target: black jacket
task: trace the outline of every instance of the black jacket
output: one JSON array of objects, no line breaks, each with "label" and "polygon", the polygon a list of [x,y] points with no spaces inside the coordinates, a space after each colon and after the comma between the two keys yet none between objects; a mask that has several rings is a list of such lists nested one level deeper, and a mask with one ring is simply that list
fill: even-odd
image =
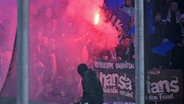
[{"label": "black jacket", "polygon": [[90,70],[86,70],[83,77],[82,78],[82,86],[83,90],[82,103],[88,102],[90,104],[103,104],[103,91],[100,81],[96,76],[96,73],[94,71]]}]

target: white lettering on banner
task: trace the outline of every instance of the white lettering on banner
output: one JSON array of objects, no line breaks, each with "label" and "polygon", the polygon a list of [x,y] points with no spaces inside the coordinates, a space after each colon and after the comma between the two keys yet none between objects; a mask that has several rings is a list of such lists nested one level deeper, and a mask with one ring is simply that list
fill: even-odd
[{"label": "white lettering on banner", "polygon": [[110,69],[115,69],[113,67],[113,63],[109,62],[99,62],[95,61],[94,64],[95,67],[97,68]]},{"label": "white lettering on banner", "polygon": [[179,92],[179,85],[177,85],[178,83],[178,77],[174,77],[176,78],[170,81],[172,82],[170,82],[167,80],[161,80],[157,82],[153,82],[151,83],[148,79],[147,82],[147,88],[148,94],[153,93],[154,94],[158,93],[162,93],[166,91],[166,92],[170,92],[175,93]]},{"label": "white lettering on banner", "polygon": [[115,63],[116,70],[117,69],[134,69],[134,64],[127,62],[123,63]]},{"label": "white lettering on banner", "polygon": [[117,74],[112,73],[114,74],[105,74],[101,72],[100,71],[99,77],[103,87],[104,92],[107,93],[112,93],[116,94],[119,93],[123,96],[131,97],[132,98],[134,97],[133,90],[131,83],[132,83],[131,79],[127,77],[128,76],[124,73],[123,75],[119,75],[116,73]]},{"label": "white lettering on banner", "polygon": [[133,102],[113,102],[113,104],[136,104]]},{"label": "white lettering on banner", "polygon": [[[172,94],[177,93],[178,93],[180,89],[178,83],[178,77],[175,76],[173,80],[170,81],[166,80],[160,80],[156,82],[151,82],[148,78],[147,81],[147,87],[148,99],[151,100],[159,100],[157,99],[161,100],[174,99],[174,95]],[[156,93],[158,95],[155,95]],[[154,95],[152,95],[153,93]]]},{"label": "white lettering on banner", "polygon": [[100,81],[101,81],[104,88],[108,87],[112,87],[117,86],[121,89],[123,89],[130,90],[131,92],[132,88],[131,82],[130,78],[127,77],[125,73],[123,74],[125,75],[121,75],[121,76],[116,73],[117,74],[107,74],[107,75],[102,73],[101,71],[100,73]]},{"label": "white lettering on banner", "polygon": [[148,98],[150,100],[158,100],[158,96],[153,95],[149,95]]},{"label": "white lettering on banner", "polygon": [[172,94],[168,94],[160,93],[159,95],[159,99],[173,99],[174,97],[172,92]]},{"label": "white lettering on banner", "polygon": [[118,93],[118,89],[115,87],[111,87],[113,88],[105,88],[102,90],[106,93],[117,94]]},{"label": "white lettering on banner", "polygon": [[109,69],[135,69],[135,67],[134,63],[128,62],[124,62],[118,63],[108,62],[94,61],[94,64],[95,68]]},{"label": "white lettering on banner", "polygon": [[133,96],[133,92],[120,91],[120,94],[125,96],[130,97],[132,98]]}]

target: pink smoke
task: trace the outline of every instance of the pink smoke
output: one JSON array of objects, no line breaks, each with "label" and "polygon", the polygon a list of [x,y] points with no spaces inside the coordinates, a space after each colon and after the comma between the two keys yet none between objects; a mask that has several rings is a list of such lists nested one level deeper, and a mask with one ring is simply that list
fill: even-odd
[{"label": "pink smoke", "polygon": [[[70,89],[66,91],[76,89],[75,85],[79,83],[80,76],[78,75],[76,70],[79,63],[87,63],[87,64],[91,62],[90,56],[94,54],[94,52],[99,53],[104,50],[111,50],[117,45],[118,41],[118,31],[111,25],[110,21],[108,21],[104,15],[103,9],[104,1],[102,0],[68,0],[40,0],[36,1],[32,1],[30,7],[30,44],[31,46],[30,51],[31,68],[31,74],[35,76],[34,71],[37,72],[38,69],[34,68],[33,66],[37,65],[41,58],[37,58],[43,54],[37,55],[33,54],[38,50],[42,50],[39,48],[37,50],[37,44],[40,48],[39,44],[43,45],[42,41],[48,41],[44,43],[46,47],[51,52],[54,50],[56,54],[50,54],[42,59],[43,61],[50,62],[50,61],[47,57],[52,55],[56,55],[56,61],[52,62],[57,66],[53,69],[45,68],[44,72],[37,76],[37,79],[44,77],[45,73],[54,73],[61,77],[60,81],[61,81],[65,84],[62,84],[61,89],[68,88]],[[38,84],[36,88],[32,83],[30,94],[34,96],[34,92],[40,92],[38,91],[42,86],[42,82],[38,80]],[[72,87],[66,87],[65,80],[68,76],[72,76],[74,83]],[[95,16],[98,15],[98,20],[99,21],[95,22]],[[32,77],[33,83],[36,83]],[[46,48],[43,52],[47,52]],[[68,99],[69,101],[74,100],[72,99]],[[78,94],[77,90],[75,93]],[[47,83],[50,81],[46,81]],[[55,59],[55,57],[52,58]]]},{"label": "pink smoke", "polygon": [[[104,2],[103,0],[92,0],[88,1],[80,0],[77,0],[73,1],[69,1],[66,14],[72,17],[77,24],[78,29],[78,33],[74,33],[76,34],[80,37],[83,37],[84,35],[88,35],[88,38],[92,40],[93,40],[93,42],[100,46],[104,48],[111,49],[115,47],[113,46],[116,46],[118,41],[117,40],[118,31],[111,25],[111,23],[106,21],[106,17],[104,17],[104,13],[102,9]],[[94,19],[96,15],[99,15],[99,23],[97,24],[96,25]]]}]

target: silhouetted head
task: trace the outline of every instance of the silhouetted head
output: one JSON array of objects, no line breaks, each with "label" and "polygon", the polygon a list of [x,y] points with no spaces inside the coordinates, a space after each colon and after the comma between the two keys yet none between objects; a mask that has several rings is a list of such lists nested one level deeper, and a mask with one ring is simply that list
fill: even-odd
[{"label": "silhouetted head", "polygon": [[184,23],[184,12],[182,15],[181,13],[180,20],[183,25]]},{"label": "silhouetted head", "polygon": [[162,18],[161,13],[160,11],[156,11],[154,14],[154,18],[153,16],[154,20],[154,22],[158,23],[161,22]]},{"label": "silhouetted head", "polygon": [[77,69],[79,74],[80,74],[81,77],[83,77],[86,70],[87,72],[88,68],[86,64],[82,63],[83,64],[79,64]]},{"label": "silhouetted head", "polygon": [[171,0],[170,5],[171,12],[172,11],[176,11],[178,8],[178,2],[175,0]]},{"label": "silhouetted head", "polygon": [[132,6],[132,0],[125,0],[125,4],[124,5],[128,7]]}]

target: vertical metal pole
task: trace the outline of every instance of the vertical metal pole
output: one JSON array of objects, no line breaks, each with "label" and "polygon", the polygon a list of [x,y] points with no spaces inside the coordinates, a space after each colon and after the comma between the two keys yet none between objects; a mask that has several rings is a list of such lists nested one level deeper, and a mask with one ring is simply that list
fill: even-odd
[{"label": "vertical metal pole", "polygon": [[135,63],[136,71],[135,69],[136,75],[135,75],[136,91],[136,104],[145,104],[145,89],[144,91],[145,86],[144,81],[145,81],[144,76],[144,0],[135,0],[135,28],[136,32],[135,39],[135,55],[136,53]]},{"label": "vertical metal pole", "polygon": [[29,102],[29,93],[28,84],[29,78],[28,74],[29,56],[28,51],[29,47],[28,42],[28,12],[29,14],[28,7],[29,9],[28,4],[29,6],[28,0],[18,0],[18,19],[17,42],[16,40],[17,44],[17,104],[28,104]]}]

